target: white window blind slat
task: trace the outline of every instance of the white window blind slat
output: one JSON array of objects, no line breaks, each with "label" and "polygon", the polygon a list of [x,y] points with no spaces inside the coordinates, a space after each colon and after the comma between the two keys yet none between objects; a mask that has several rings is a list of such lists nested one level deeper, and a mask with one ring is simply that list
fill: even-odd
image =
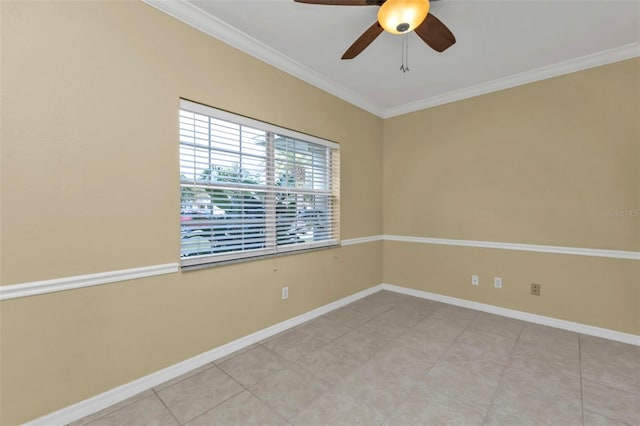
[{"label": "white window blind slat", "polygon": [[339,242],[339,146],[331,142],[191,102],[181,100],[179,118],[179,139],[181,203],[181,257],[183,266],[220,262],[333,245]]}]

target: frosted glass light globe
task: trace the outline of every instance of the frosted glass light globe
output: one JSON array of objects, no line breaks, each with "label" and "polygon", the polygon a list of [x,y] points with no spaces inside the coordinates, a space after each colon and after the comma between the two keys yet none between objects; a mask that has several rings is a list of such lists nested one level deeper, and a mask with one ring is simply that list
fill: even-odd
[{"label": "frosted glass light globe", "polygon": [[394,34],[403,34],[415,30],[424,20],[428,14],[430,5],[428,0],[388,0],[379,8],[378,15],[378,21],[385,31]]}]

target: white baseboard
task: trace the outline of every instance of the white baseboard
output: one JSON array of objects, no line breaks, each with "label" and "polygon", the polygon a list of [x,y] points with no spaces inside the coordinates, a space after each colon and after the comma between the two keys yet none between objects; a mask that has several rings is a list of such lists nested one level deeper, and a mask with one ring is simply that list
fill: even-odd
[{"label": "white baseboard", "polygon": [[421,298],[440,302],[511,318],[533,323],[571,331],[587,335],[594,336],[625,343],[640,346],[640,336],[569,321],[554,318],[510,309],[452,297],[404,287],[388,284],[380,284],[381,289]]},{"label": "white baseboard", "polygon": [[45,425],[63,425],[87,416],[202,366],[286,330],[318,317],[381,290],[386,290],[398,293],[467,308],[534,323],[640,346],[640,336],[563,320],[495,306],[389,284],[380,284],[261,330],[136,380],[24,424],[28,426]]},{"label": "white baseboard", "polygon": [[87,416],[179,376],[274,335],[332,311],[381,290],[381,285],[377,285],[367,289],[261,330],[171,366],[65,408],[26,423],[25,426],[37,426],[64,425]]}]

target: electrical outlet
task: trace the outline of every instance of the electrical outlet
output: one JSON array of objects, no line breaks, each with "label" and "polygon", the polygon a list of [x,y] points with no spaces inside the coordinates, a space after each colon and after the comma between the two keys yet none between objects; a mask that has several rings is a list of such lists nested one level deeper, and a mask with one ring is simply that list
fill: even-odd
[{"label": "electrical outlet", "polygon": [[494,287],[497,288],[502,288],[502,278],[500,277],[494,277]]},{"label": "electrical outlet", "polygon": [[540,284],[532,283],[531,286],[531,295],[533,295],[540,296],[541,290],[541,286]]},{"label": "electrical outlet", "polygon": [[471,285],[478,286],[479,284],[479,276],[477,275],[472,275]]},{"label": "electrical outlet", "polygon": [[282,290],[282,298],[283,300],[288,299],[289,295],[289,292],[288,287],[283,287]]}]

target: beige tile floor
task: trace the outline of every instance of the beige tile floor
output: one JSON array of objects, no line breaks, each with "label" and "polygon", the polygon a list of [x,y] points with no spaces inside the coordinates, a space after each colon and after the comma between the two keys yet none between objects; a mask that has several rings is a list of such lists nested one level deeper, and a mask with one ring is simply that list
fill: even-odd
[{"label": "beige tile floor", "polygon": [[228,356],[77,422],[72,425],[425,425],[640,425],[640,347],[605,340],[388,292],[382,291]]}]

